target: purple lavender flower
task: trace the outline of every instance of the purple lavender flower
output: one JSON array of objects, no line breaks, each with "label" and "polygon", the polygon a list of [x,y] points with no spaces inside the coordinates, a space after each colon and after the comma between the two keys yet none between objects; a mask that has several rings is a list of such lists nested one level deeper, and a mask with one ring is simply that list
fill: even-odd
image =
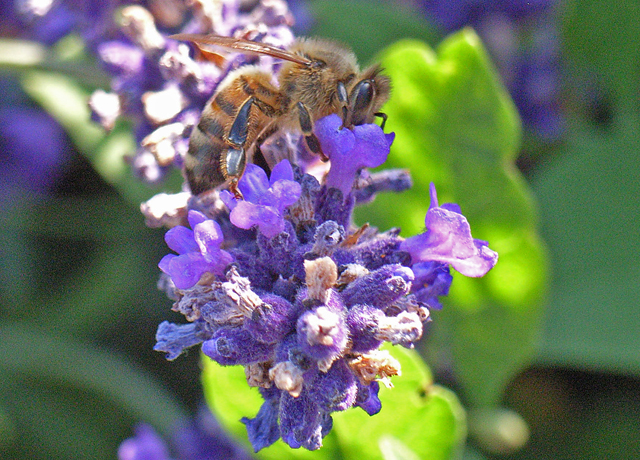
[{"label": "purple lavender flower", "polygon": [[331,161],[331,165],[326,182],[327,187],[340,190],[345,198],[350,193],[356,176],[356,172],[366,167],[373,168],[382,165],[386,160],[395,134],[384,134],[381,128],[374,124],[355,126],[353,130],[341,129],[342,120],[337,114],[332,114],[318,121],[315,126],[315,132],[320,140],[323,151]]},{"label": "purple lavender flower", "polygon": [[526,126],[543,140],[554,141],[562,135],[564,125],[559,105],[560,81],[560,52],[556,16],[557,0],[501,0],[497,1],[477,0],[423,0],[419,2],[425,10],[428,17],[447,33],[457,30],[466,25],[472,26],[484,41],[496,64],[500,73],[516,104]]},{"label": "purple lavender flower", "polygon": [[273,237],[283,231],[285,226],[284,211],[287,207],[295,203],[301,195],[301,185],[293,180],[293,170],[288,160],[283,160],[275,166],[269,180],[263,169],[253,164],[247,165],[246,171],[240,180],[238,186],[244,197],[244,200],[237,200],[227,189],[221,192],[220,197],[231,210],[230,217],[231,223],[237,227],[247,230],[257,226],[261,234],[268,238]]},{"label": "purple lavender flower", "polygon": [[[194,419],[182,424],[174,433],[169,443],[160,437],[153,428],[145,424],[141,424],[136,427],[134,436],[123,441],[118,450],[118,460],[249,460],[253,458],[227,436],[209,411],[201,410]],[[170,454],[170,445],[175,452],[175,456]]]},{"label": "purple lavender flower", "polygon": [[227,251],[220,249],[223,239],[222,232],[218,223],[197,211],[190,211],[188,217],[192,230],[182,226],[178,226],[169,230],[165,236],[165,240],[170,248],[180,255],[169,254],[162,259],[159,264],[160,269],[171,277],[177,289],[187,289],[193,287],[205,273],[222,275],[227,265],[232,262],[233,258]]},{"label": "purple lavender flower", "polygon": [[497,253],[489,249],[486,242],[472,238],[469,224],[456,204],[445,204],[439,207],[434,183],[430,185],[431,204],[425,218],[426,232],[407,239],[400,245],[400,249],[409,253],[413,264],[421,262],[438,262],[450,265],[465,276],[476,277],[483,277],[497,262]]},{"label": "purple lavender flower", "polygon": [[[174,310],[182,312],[191,324],[177,326],[164,321],[158,330],[156,349],[169,353],[170,360],[190,345],[202,343],[202,352],[222,365],[243,365],[249,385],[259,387],[265,401],[255,418],[242,418],[255,451],[265,448],[280,438],[292,448],[318,449],[332,426],[332,413],[358,406],[371,416],[380,411],[379,382],[389,385],[389,378],[400,373],[398,362],[387,352],[378,348],[385,342],[410,348],[421,337],[429,308],[439,308],[438,297],[447,293],[451,280],[448,265],[469,276],[481,276],[494,265],[498,256],[483,243],[472,238],[467,221],[455,205],[439,205],[432,185],[432,202],[426,217],[427,232],[405,240],[395,231],[380,234],[373,229],[353,227],[351,217],[362,169],[383,163],[394,135],[385,135],[376,124],[340,129],[341,118],[331,115],[316,122],[315,134],[332,164],[321,182],[287,161],[279,162],[269,176],[256,165],[249,165],[238,185],[245,199],[240,201],[227,191],[192,198],[186,206],[200,209],[202,214],[190,211],[188,217],[199,216],[193,231],[181,226],[168,231],[169,246],[182,256],[181,269],[165,270],[176,283]],[[233,261],[217,262],[213,277],[202,277],[203,255],[217,253],[223,240]],[[196,245],[199,224],[217,221],[224,236],[208,237],[215,245]],[[291,156],[290,145],[274,146],[276,157]]]}]

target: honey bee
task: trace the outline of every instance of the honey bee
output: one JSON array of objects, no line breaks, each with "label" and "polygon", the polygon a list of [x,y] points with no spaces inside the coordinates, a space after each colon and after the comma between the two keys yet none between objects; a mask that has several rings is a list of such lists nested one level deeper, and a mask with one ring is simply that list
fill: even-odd
[{"label": "honey bee", "polygon": [[209,35],[179,34],[170,38],[194,42],[203,53],[208,53],[199,45],[212,45],[252,55],[267,55],[284,61],[277,75],[277,87],[273,82],[271,74],[256,66],[247,65],[231,72],[223,79],[203,110],[199,123],[193,128],[185,161],[186,176],[192,192],[196,195],[226,183],[237,198],[243,198],[237,186],[246,166],[253,158],[261,143],[280,129],[301,132],[310,151],[327,160],[313,131],[314,121],[331,114],[341,115],[345,127],[374,122],[374,117],[381,117],[383,126],[387,116],[379,110],[389,97],[390,81],[376,64],[361,72],[354,53],[346,47],[331,41],[319,39],[298,39],[286,50],[273,46],[244,39]]}]

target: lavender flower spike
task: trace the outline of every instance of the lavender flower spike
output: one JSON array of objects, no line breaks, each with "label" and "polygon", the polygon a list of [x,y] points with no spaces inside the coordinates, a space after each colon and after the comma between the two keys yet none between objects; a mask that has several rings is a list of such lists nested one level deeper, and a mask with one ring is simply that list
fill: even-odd
[{"label": "lavender flower spike", "polygon": [[466,276],[473,277],[482,277],[497,263],[498,254],[494,251],[489,249],[486,242],[472,238],[469,223],[461,213],[457,204],[450,204],[438,205],[435,186],[432,182],[430,187],[431,203],[425,218],[425,225],[427,230],[423,233],[407,239],[401,243],[400,250],[410,253],[413,265],[421,262],[434,261],[451,265],[454,269]]},{"label": "lavender flower spike", "polygon": [[233,258],[227,251],[219,249],[224,237],[218,223],[199,212],[193,210],[188,212],[188,219],[192,230],[182,226],[177,226],[169,230],[165,236],[165,240],[170,248],[180,255],[170,254],[164,257],[157,266],[171,278],[177,289],[187,289],[194,286],[206,272],[222,276],[227,265],[232,262]]},{"label": "lavender flower spike", "polygon": [[285,158],[273,168],[270,180],[263,169],[253,164],[247,165],[246,171],[238,183],[238,187],[244,196],[244,200],[238,200],[227,190],[221,192],[220,197],[231,210],[230,222],[238,228],[247,229],[257,226],[259,230],[264,236],[271,238],[283,231],[285,227],[284,212],[285,208],[295,203],[301,195],[302,190],[300,184],[294,181],[293,171],[290,163]]}]

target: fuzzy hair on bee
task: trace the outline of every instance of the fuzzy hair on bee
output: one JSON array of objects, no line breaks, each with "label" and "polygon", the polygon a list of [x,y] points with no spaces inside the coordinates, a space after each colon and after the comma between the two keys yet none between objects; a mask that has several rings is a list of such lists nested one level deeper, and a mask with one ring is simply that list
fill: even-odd
[{"label": "fuzzy hair on bee", "polygon": [[286,50],[269,45],[244,39],[211,35],[178,34],[170,38],[194,42],[207,55],[202,45],[214,45],[232,51],[253,55],[266,55],[284,60],[274,85],[273,75],[256,66],[244,66],[229,73],[218,86],[203,110],[199,123],[193,129],[185,162],[186,177],[193,194],[199,194],[226,184],[236,197],[243,198],[237,186],[248,163],[254,160],[255,153],[267,138],[280,129],[301,132],[310,151],[327,160],[313,131],[314,121],[331,114],[342,116],[343,126],[348,127],[373,122],[376,116],[381,118],[383,127],[387,116],[379,111],[390,95],[390,81],[377,64],[361,72],[354,53],[343,45],[332,41],[314,38],[298,39]]}]

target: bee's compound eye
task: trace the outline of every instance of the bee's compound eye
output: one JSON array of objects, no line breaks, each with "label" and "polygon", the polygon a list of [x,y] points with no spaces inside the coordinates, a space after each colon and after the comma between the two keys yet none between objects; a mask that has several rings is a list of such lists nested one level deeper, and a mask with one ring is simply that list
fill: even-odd
[{"label": "bee's compound eye", "polygon": [[374,96],[374,88],[371,80],[366,79],[359,82],[352,90],[350,99],[352,103],[352,107],[351,108],[353,115],[352,123],[357,124],[363,123],[367,116],[367,113],[372,103]]},{"label": "bee's compound eye", "polygon": [[245,170],[246,164],[246,157],[244,149],[229,148],[225,153],[226,161],[227,178],[240,178]]}]

